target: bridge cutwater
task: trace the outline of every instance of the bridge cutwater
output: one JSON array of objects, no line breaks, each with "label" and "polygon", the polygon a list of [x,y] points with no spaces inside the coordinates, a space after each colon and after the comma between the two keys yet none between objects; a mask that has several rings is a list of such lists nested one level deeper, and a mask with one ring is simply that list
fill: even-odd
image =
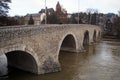
[{"label": "bridge cutwater", "polygon": [[61,66],[59,62],[59,54],[60,50],[62,50],[76,53],[84,50],[84,44],[88,44],[90,45],[94,43],[94,42],[98,42],[101,38],[102,29],[98,26],[93,25],[81,24],[66,24],[56,25],[52,25],[48,24],[50,25],[41,25],[37,26],[33,25],[25,26],[1,27],[0,30],[0,55],[1,55],[5,54],[7,58],[8,64],[8,65],[27,71],[37,74],[42,74],[52,72],[56,72],[61,70]]}]

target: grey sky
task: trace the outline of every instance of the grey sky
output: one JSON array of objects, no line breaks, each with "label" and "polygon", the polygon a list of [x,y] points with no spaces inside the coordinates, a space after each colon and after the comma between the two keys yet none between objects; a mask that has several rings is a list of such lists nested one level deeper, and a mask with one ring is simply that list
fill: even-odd
[{"label": "grey sky", "polygon": [[[43,7],[44,9],[45,2],[45,0],[18,0],[12,0],[12,3],[9,4],[11,9],[9,12],[9,15],[13,16],[16,15],[26,15],[28,13],[38,13]],[[119,12],[117,11],[120,10],[120,1],[118,0],[79,0],[79,11],[81,11],[85,12],[87,8],[92,8],[96,9],[100,12],[105,13],[111,12],[115,13]],[[64,8],[66,9],[68,13],[73,13],[78,12],[78,0],[47,0],[46,1],[47,1],[47,7],[50,8],[51,8],[51,7],[55,9],[55,7],[58,1],[60,2],[60,3],[63,7]]]}]

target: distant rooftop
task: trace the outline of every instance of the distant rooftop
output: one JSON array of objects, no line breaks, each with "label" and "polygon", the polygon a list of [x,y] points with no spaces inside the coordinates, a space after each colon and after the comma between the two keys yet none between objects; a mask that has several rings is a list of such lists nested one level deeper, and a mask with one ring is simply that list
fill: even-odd
[{"label": "distant rooftop", "polygon": [[[52,13],[54,13],[54,9],[52,8],[47,8],[46,11]],[[45,13],[45,9],[41,9],[42,10],[38,12],[40,13]]]}]

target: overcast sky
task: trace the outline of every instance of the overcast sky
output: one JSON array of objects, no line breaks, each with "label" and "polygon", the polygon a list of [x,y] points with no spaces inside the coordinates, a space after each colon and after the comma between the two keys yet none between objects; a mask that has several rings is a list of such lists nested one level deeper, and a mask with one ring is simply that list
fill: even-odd
[{"label": "overcast sky", "polygon": [[[79,3],[79,11],[85,12],[87,8],[91,8],[96,9],[100,12],[104,13],[108,13],[110,12],[115,13],[119,12],[117,11],[120,10],[120,1],[118,0],[46,0],[48,2],[46,3],[48,8],[52,8],[51,7],[55,9],[55,7],[58,1],[60,2],[60,3],[63,7],[64,8],[66,9],[68,13],[73,13],[78,12],[78,1]],[[11,0],[13,1],[9,4],[11,9],[10,8],[9,14],[10,16],[19,15],[26,15],[28,13],[38,13],[43,7],[44,9],[45,1],[45,0]]]}]

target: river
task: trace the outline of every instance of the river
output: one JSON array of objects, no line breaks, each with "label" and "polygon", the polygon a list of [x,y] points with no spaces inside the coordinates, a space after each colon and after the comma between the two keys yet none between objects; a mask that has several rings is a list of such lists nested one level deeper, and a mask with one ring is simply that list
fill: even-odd
[{"label": "river", "polygon": [[117,40],[103,40],[99,43],[95,43],[97,44],[91,45],[86,47],[87,51],[85,52],[75,53],[65,52],[61,51],[59,57],[60,62],[62,67],[62,71],[58,72],[52,73],[41,75],[37,75],[30,73],[22,71],[16,70],[12,72],[8,75],[3,77],[0,77],[0,80],[120,80],[120,42]]}]

